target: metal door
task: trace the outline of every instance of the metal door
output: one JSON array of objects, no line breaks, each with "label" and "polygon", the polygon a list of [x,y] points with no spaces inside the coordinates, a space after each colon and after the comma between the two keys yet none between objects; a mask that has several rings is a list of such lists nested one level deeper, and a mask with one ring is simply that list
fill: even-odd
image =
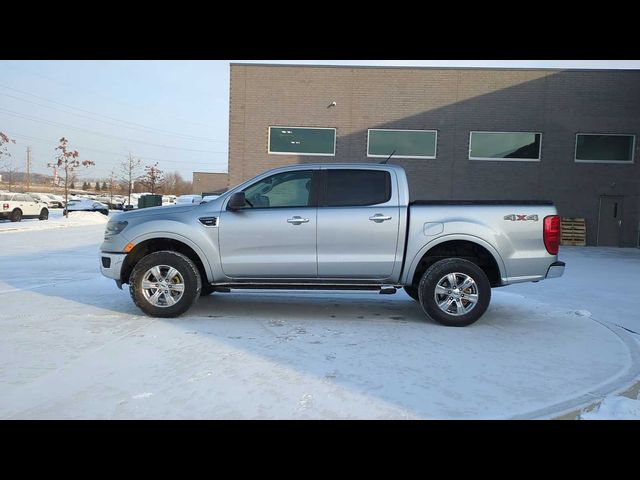
[{"label": "metal door", "polygon": [[620,196],[600,196],[600,203],[598,227],[597,244],[600,246],[620,246],[622,227],[623,201],[624,197]]}]

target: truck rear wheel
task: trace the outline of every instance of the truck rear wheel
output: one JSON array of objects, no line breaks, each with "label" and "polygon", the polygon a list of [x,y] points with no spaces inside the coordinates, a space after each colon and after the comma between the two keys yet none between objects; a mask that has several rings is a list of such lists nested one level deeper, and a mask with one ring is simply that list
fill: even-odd
[{"label": "truck rear wheel", "polygon": [[490,303],[491,293],[490,282],[482,269],[472,262],[459,258],[452,258],[438,261],[428,268],[422,277],[418,289],[420,303],[425,313],[431,318],[442,325],[451,326],[467,326],[475,322],[484,314]]},{"label": "truck rear wheel", "polygon": [[135,304],[146,314],[150,316],[165,318],[176,317],[187,311],[195,302],[199,298],[202,286],[200,274],[195,264],[186,256],[177,252],[166,250],[152,253],[142,258],[136,265],[131,274],[129,283],[131,296]]}]

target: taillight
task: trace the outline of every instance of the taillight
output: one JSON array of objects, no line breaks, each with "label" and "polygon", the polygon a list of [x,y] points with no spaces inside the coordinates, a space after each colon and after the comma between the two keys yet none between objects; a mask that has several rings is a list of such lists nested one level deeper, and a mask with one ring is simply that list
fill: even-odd
[{"label": "taillight", "polygon": [[3,206],[3,210],[7,210],[9,209],[9,205],[8,203],[4,203]]},{"label": "taillight", "polygon": [[545,247],[549,254],[556,255],[558,254],[560,243],[560,218],[557,214],[552,216],[546,216],[544,219],[543,236]]}]

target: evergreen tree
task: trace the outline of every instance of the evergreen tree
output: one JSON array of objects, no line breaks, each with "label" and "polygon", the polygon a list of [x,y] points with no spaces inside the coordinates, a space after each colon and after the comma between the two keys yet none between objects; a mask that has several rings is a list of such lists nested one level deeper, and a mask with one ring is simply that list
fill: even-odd
[{"label": "evergreen tree", "polygon": [[100,186],[100,182],[98,181],[97,180],[95,190],[98,191],[102,190],[101,189]]},{"label": "evergreen tree", "polygon": [[75,189],[75,183],[73,182],[72,181],[69,187],[71,189]]},{"label": "evergreen tree", "polygon": [[102,190],[107,192],[108,188],[106,181],[103,181],[102,186]]}]

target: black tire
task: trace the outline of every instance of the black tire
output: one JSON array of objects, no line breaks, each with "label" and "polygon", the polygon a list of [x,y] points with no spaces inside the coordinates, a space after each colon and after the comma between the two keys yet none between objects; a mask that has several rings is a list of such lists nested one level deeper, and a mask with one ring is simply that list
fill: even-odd
[{"label": "black tire", "polygon": [[19,209],[14,209],[11,214],[10,218],[11,222],[20,222],[22,219],[22,211]]},{"label": "black tire", "polygon": [[215,291],[215,287],[207,283],[203,283],[202,286],[200,296],[207,296],[211,294]]},{"label": "black tire", "polygon": [[[146,314],[153,317],[170,318],[179,316],[188,310],[198,299],[202,288],[201,277],[196,265],[186,256],[178,252],[165,250],[152,253],[144,257],[137,263],[132,272],[129,279],[130,294],[135,304]],[[175,268],[184,279],[184,290],[182,296],[174,305],[165,307],[153,305],[150,301],[145,298],[142,287],[142,281],[146,272],[153,267],[163,265]]]},{"label": "black tire", "polygon": [[[489,305],[491,297],[491,288],[489,280],[483,270],[473,262],[459,258],[451,258],[436,262],[426,270],[422,277],[418,288],[419,300],[424,312],[431,318],[442,325],[460,327],[467,326],[477,321],[485,312]],[[478,301],[470,311],[462,315],[456,315],[445,312],[437,305],[435,297],[435,289],[439,281],[449,273],[461,273],[469,276],[474,280],[477,288]]]},{"label": "black tire", "polygon": [[44,208],[40,211],[39,220],[43,221],[44,220],[48,220],[49,213],[48,209]]},{"label": "black tire", "polygon": [[418,289],[416,286],[412,285],[410,286],[405,286],[404,289],[407,294],[408,295],[413,299],[419,302],[419,296]]}]

